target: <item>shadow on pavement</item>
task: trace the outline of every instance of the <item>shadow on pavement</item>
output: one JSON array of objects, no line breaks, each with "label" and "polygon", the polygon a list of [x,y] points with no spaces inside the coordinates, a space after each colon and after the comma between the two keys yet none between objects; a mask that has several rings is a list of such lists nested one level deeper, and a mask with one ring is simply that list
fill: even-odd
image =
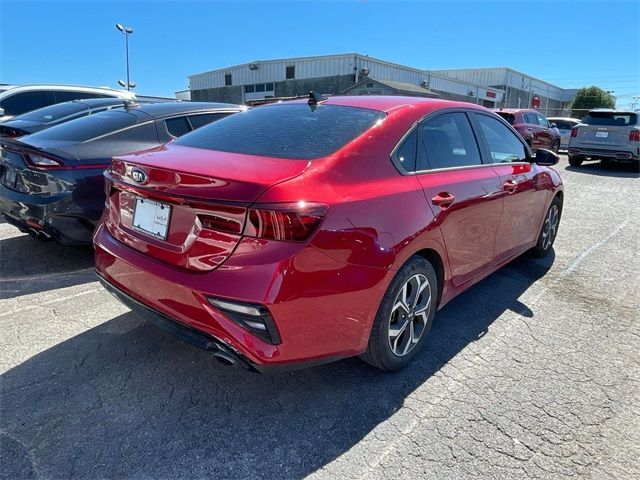
[{"label": "shadow on pavement", "polygon": [[400,372],[385,375],[354,359],[291,373],[261,375],[224,367],[209,354],[184,343],[130,313],[125,314],[40,353],[2,375],[0,411],[4,476],[14,479],[40,477],[73,478],[175,478],[179,477],[244,478],[302,478],[344,453],[402,406],[405,398],[469,344],[481,338],[507,308],[530,318],[534,313],[517,299],[548,270],[553,262],[552,256],[539,260],[522,257],[452,301],[437,316],[425,349],[412,365]]},{"label": "shadow on pavement", "polygon": [[580,166],[580,167],[566,166],[565,170],[572,172],[588,174],[593,175],[626,178],[636,178],[640,176],[640,168],[638,163],[624,162],[591,162],[587,161]]},{"label": "shadow on pavement", "polygon": [[93,253],[92,247],[63,246],[56,243],[44,243],[24,234],[19,236],[0,240],[0,299],[4,299],[91,282],[95,281]]}]

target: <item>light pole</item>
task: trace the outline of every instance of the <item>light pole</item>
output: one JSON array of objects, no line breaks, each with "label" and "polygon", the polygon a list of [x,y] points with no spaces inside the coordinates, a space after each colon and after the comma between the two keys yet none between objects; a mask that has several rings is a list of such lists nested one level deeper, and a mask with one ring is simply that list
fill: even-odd
[{"label": "light pole", "polygon": [[130,89],[135,87],[135,83],[130,81],[129,60],[128,36],[133,33],[133,27],[125,27],[121,24],[117,23],[115,26],[125,37],[126,61],[126,83],[120,80],[118,82],[122,87],[126,86],[126,88],[129,92]]}]

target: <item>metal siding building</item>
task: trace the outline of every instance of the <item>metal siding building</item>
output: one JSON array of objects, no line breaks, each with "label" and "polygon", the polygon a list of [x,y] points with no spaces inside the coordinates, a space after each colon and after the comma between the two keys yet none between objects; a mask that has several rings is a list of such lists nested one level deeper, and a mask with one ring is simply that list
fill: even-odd
[{"label": "metal siding building", "polygon": [[[424,89],[424,96],[433,96],[476,103],[491,107],[511,106],[516,99],[524,107],[523,101],[526,94],[541,95],[550,100],[541,104],[541,112],[547,107],[559,108],[572,97],[564,89],[505,68],[446,70],[433,71],[417,69],[354,53],[258,61],[188,76],[192,100],[217,101],[235,103],[243,103],[271,98],[285,98],[305,95],[311,90],[327,94],[367,94],[367,89],[355,87],[364,79],[397,82]],[[526,92],[520,90],[523,80],[529,83]]]}]

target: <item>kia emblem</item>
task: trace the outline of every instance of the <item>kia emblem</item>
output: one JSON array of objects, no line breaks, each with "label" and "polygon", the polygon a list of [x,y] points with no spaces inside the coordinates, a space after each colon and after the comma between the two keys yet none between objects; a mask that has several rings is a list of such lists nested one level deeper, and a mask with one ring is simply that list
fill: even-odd
[{"label": "kia emblem", "polygon": [[148,180],[148,178],[145,172],[137,168],[132,170],[131,175],[132,179],[136,182],[142,184],[146,183]]}]

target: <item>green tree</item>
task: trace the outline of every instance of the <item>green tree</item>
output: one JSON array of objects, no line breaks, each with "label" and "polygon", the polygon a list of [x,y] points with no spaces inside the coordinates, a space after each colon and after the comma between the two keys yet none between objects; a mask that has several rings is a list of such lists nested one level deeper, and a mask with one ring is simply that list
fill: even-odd
[{"label": "green tree", "polygon": [[572,116],[576,118],[583,118],[589,110],[596,108],[615,108],[615,98],[604,90],[596,86],[592,86],[579,89],[572,104]]}]

